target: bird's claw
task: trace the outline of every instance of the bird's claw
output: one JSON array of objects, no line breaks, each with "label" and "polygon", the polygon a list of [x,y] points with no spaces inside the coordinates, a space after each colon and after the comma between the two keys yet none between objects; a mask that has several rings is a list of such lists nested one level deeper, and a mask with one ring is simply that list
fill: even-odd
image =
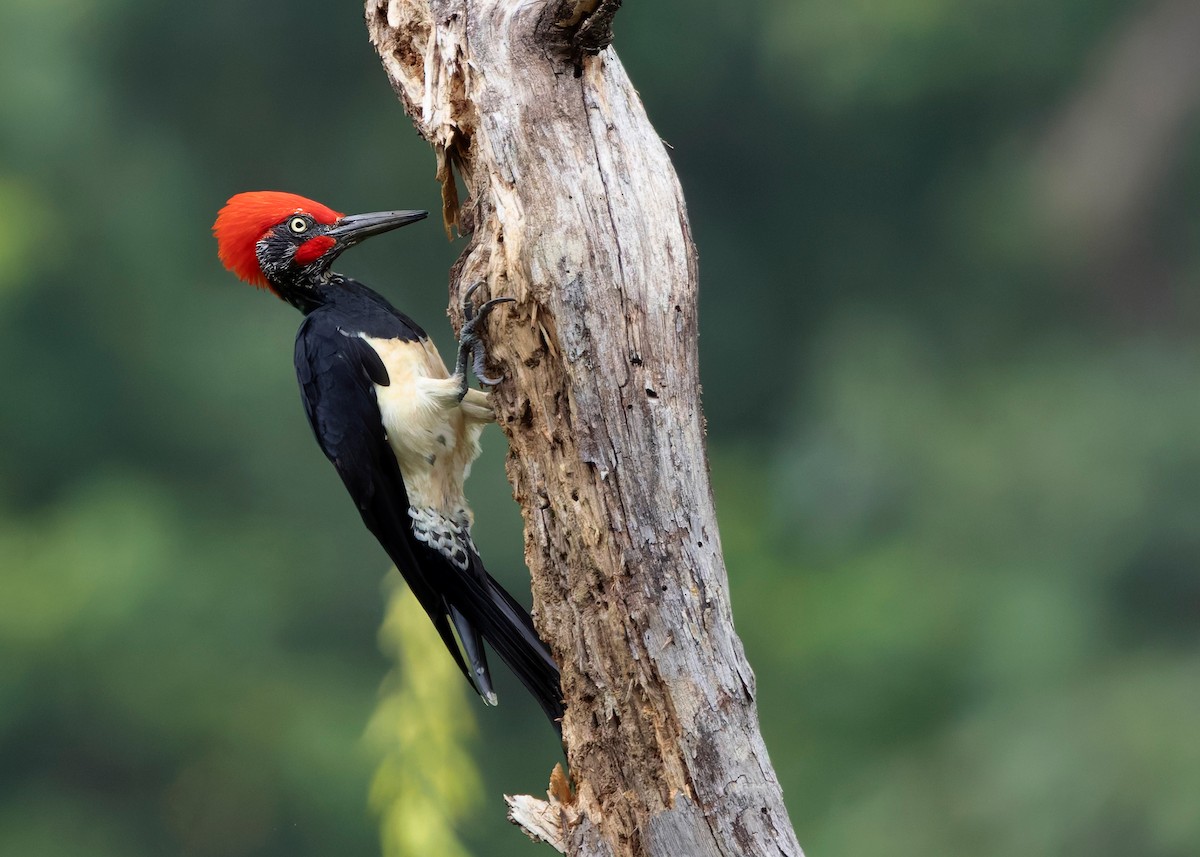
[{"label": "bird's claw", "polygon": [[480,280],[470,286],[463,296],[463,302],[462,307],[465,321],[469,322],[475,318],[476,314],[475,308],[472,300],[475,292],[485,284],[485,281]]},{"label": "bird's claw", "polygon": [[472,300],[473,295],[485,282],[479,281],[471,286],[464,295],[463,302],[464,323],[461,329],[459,340],[459,351],[455,374],[461,378],[459,400],[464,397],[468,388],[466,372],[468,361],[480,383],[490,386],[498,385],[504,378],[494,378],[486,374],[486,352],[480,336],[480,330],[484,321],[497,305],[516,301],[512,297],[492,298],[476,308]]},{"label": "bird's claw", "polygon": [[503,376],[497,377],[493,377],[486,374],[485,361],[486,363],[486,355],[481,344],[477,344],[473,351],[473,371],[478,381],[482,384],[489,386],[495,386],[499,384],[503,381]]},{"label": "bird's claw", "polygon": [[511,302],[515,302],[515,298],[507,297],[492,298],[476,309],[472,299],[475,292],[484,285],[484,281],[478,281],[469,288],[464,295],[463,302],[463,311],[465,322],[463,330],[465,336],[469,326],[472,333],[477,329],[476,325],[482,321],[492,310],[496,305]]}]

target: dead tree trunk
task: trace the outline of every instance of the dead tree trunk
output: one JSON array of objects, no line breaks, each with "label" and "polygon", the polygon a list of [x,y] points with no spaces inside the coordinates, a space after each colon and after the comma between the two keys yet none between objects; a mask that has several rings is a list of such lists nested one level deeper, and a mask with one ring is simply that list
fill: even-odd
[{"label": "dead tree trunk", "polygon": [[[490,353],[507,378],[493,396],[511,448],[507,471],[523,513],[537,624],[562,666],[567,712],[563,728],[574,792],[560,782],[549,802],[512,798],[512,816],[528,832],[575,856],[801,855],[758,727],[752,675],[732,623],[726,578],[707,470],[697,368],[697,267],[683,197],[670,161],[616,55],[596,44],[598,27],[587,22],[597,0],[366,0],[367,25],[393,86],[437,158],[446,222],[471,237],[451,276],[452,312],[465,288],[479,280],[519,302],[492,316]],[[465,185],[466,201],[459,207],[454,171]],[[610,21],[619,1],[598,4]]]}]

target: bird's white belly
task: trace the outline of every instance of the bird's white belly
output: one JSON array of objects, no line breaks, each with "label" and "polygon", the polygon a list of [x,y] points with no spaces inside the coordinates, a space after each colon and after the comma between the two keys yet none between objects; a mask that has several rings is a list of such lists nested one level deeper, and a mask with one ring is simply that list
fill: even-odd
[{"label": "bird's white belly", "polygon": [[457,399],[457,382],[451,379],[436,349],[427,341],[380,340],[363,336],[364,340],[378,353],[388,372],[389,385],[375,385],[376,397],[385,431],[404,478],[411,507],[447,518],[456,526],[469,525],[470,515],[463,494],[463,483],[479,450],[478,442],[481,426],[467,420]]}]

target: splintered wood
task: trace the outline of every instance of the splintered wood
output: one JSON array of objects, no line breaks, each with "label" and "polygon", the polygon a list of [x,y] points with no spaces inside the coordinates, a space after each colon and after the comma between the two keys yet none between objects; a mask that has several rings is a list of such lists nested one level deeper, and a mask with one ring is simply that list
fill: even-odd
[{"label": "splintered wood", "polygon": [[563,830],[563,811],[548,801],[540,800],[528,795],[506,796],[505,800],[509,807],[507,816],[510,821],[521,829],[533,840],[546,843],[560,853],[567,854],[566,839]]}]

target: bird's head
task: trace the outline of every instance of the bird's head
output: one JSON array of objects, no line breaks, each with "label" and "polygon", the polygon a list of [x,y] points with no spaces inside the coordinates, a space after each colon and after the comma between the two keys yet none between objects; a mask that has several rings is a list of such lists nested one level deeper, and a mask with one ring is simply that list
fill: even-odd
[{"label": "bird's head", "polygon": [[267,288],[289,301],[297,290],[311,289],[327,279],[330,265],[344,250],[366,238],[426,218],[426,211],[390,211],[346,216],[310,199],[293,194],[275,191],[254,191],[234,195],[219,212],[213,227],[221,262],[239,278],[260,288]]}]

